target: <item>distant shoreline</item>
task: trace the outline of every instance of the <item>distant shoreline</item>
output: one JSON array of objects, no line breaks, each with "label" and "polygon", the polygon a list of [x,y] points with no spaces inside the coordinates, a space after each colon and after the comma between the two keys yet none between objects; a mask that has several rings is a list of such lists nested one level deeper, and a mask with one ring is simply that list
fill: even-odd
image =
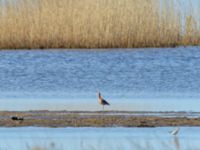
[{"label": "distant shoreline", "polygon": [[[43,111],[0,111],[0,127],[22,127],[26,126],[49,127],[105,127],[151,127],[174,126],[200,126],[200,121],[199,112],[194,112],[190,113],[184,112],[142,112],[120,111],[107,111],[103,112],[97,111],[93,112],[87,111],[49,111],[45,110]],[[20,120],[13,120],[13,117],[20,118]]]},{"label": "distant shoreline", "polygon": [[124,47],[108,47],[86,48],[81,47],[67,48],[68,47],[64,48],[60,47],[59,49],[59,47],[43,48],[30,48],[26,47],[22,48],[0,48],[0,52],[3,51],[104,51],[121,50],[125,50],[125,51],[141,49],[166,49],[183,48],[189,48],[194,47],[198,48],[200,47],[200,43],[199,45],[183,45],[169,46],[165,46],[161,47],[159,46],[139,47],[130,47],[132,48]]}]

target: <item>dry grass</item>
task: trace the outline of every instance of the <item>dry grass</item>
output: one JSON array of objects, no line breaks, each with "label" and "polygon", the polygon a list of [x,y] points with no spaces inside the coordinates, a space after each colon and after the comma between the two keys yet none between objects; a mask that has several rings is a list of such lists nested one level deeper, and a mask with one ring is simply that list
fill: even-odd
[{"label": "dry grass", "polygon": [[[186,13],[181,12],[173,3],[179,0],[14,0],[17,2],[8,1],[0,5],[0,49],[7,49],[30,48],[121,48],[144,47],[163,47],[183,45],[200,45],[200,30],[199,26],[200,22],[200,15],[195,15],[191,10]],[[189,7],[192,11],[192,6]]]}]

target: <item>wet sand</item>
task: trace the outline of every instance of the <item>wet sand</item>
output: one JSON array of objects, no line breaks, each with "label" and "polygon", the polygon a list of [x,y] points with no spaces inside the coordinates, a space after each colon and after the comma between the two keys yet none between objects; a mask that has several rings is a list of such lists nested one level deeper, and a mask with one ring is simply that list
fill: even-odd
[{"label": "wet sand", "polygon": [[[19,127],[26,126],[49,127],[150,127],[173,126],[200,126],[200,118],[199,113],[195,113],[189,114],[186,112],[127,112],[115,111],[101,112],[95,111],[97,112],[75,111],[26,111],[20,112],[0,111],[0,127]],[[18,118],[23,118],[23,120],[12,119],[13,117]]]}]

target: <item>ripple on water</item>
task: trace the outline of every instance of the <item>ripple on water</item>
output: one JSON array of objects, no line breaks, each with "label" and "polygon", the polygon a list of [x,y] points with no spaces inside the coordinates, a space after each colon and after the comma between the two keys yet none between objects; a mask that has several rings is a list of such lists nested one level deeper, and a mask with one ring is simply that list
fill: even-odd
[{"label": "ripple on water", "polygon": [[36,51],[0,51],[0,100],[2,105],[0,109],[14,109],[11,104],[16,103],[16,109],[60,109],[70,109],[95,110],[100,109],[96,104],[96,90],[102,91],[103,95],[112,102],[111,109],[128,110],[176,110],[195,111],[199,110],[200,84],[200,47],[178,47],[180,48],[146,49],[136,49],[98,50],[80,50]]}]

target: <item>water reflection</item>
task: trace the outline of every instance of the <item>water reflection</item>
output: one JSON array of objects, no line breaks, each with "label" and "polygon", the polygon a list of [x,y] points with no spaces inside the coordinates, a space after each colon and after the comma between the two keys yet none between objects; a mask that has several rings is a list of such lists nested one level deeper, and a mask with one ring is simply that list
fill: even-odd
[{"label": "water reflection", "polygon": [[173,138],[173,142],[175,147],[175,150],[181,150],[180,147],[180,145],[178,136],[174,136]]},{"label": "water reflection", "polygon": [[46,150],[70,150],[74,149],[79,150],[123,150],[121,149],[130,150],[173,150],[198,149],[200,145],[199,143],[200,135],[200,127],[182,127],[181,130],[182,132],[177,136],[172,137],[168,132],[170,128],[165,127],[163,128],[58,128],[54,129],[46,128],[34,128],[0,128],[0,149],[30,150],[32,148],[36,148],[38,147],[43,148]]}]

